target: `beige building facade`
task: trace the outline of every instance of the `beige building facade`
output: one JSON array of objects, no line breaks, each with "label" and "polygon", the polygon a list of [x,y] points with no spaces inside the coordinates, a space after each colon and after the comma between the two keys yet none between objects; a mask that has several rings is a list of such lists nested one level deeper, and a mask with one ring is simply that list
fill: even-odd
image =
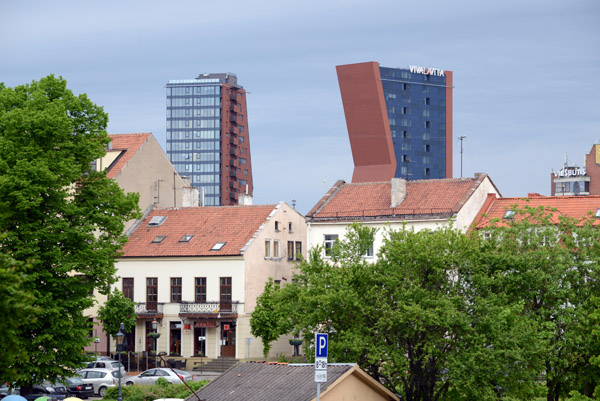
[{"label": "beige building facade", "polygon": [[[133,333],[129,334],[131,352],[157,351],[184,358],[217,358],[222,356],[243,359],[262,358],[262,342],[250,334],[250,315],[269,277],[282,285],[290,281],[298,260],[306,254],[306,224],[302,215],[284,202],[274,205],[263,205],[154,209],[136,228],[123,250],[123,256],[116,263],[119,280],[114,286],[135,302],[137,322]],[[270,353],[291,355],[294,349],[284,338],[274,344]],[[161,334],[154,343],[152,322],[158,323],[157,333]]]}]

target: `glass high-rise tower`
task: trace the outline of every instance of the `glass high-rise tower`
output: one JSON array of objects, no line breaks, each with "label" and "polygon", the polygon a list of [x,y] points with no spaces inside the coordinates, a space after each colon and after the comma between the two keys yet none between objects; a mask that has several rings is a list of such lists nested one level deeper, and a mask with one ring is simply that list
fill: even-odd
[{"label": "glass high-rise tower", "polygon": [[191,186],[199,188],[201,201],[204,200],[204,205],[238,205],[238,195],[242,193],[253,194],[253,188],[246,101],[246,92],[237,82],[237,75],[229,73],[217,74],[201,74],[195,79],[171,80],[166,84],[167,107],[167,155],[180,175],[190,177]]},{"label": "glass high-rise tower", "polygon": [[386,181],[394,177],[410,180],[452,178],[452,71],[423,67],[395,68],[381,67],[375,62],[362,63],[336,66],[355,167],[352,181]]}]

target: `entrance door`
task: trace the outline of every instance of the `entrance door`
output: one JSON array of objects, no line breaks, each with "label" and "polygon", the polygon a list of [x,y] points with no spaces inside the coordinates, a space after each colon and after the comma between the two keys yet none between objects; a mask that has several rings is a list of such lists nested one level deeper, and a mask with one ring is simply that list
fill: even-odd
[{"label": "entrance door", "polygon": [[236,335],[235,328],[233,322],[221,322],[221,341],[222,339],[221,353],[223,357],[235,357],[235,339]]},{"label": "entrance door", "polygon": [[194,330],[194,355],[206,356],[206,328],[202,327],[195,327]]},{"label": "entrance door", "polygon": [[181,322],[170,322],[170,353],[176,355],[181,355]]}]

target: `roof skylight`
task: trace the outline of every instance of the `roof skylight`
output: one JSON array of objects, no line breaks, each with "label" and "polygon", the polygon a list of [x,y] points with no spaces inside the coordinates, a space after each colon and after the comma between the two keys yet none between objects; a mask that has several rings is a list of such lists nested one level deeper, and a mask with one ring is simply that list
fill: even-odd
[{"label": "roof skylight", "polygon": [[227,242],[218,242],[210,249],[213,250],[221,250],[226,243]]},{"label": "roof skylight", "polygon": [[193,235],[185,235],[178,241],[181,242],[189,242],[193,237]]},{"label": "roof skylight", "polygon": [[166,216],[153,216],[148,224],[148,226],[159,226],[166,220]]},{"label": "roof skylight", "polygon": [[507,209],[503,217],[503,219],[510,219],[508,220],[514,219],[516,212],[515,210]]},{"label": "roof skylight", "polygon": [[152,241],[152,243],[160,243],[168,236],[164,235],[158,235],[160,236],[156,236]]}]

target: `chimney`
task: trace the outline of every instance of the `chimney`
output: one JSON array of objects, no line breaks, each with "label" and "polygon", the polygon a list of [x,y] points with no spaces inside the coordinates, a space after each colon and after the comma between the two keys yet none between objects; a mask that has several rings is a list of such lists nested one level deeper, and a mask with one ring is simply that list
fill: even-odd
[{"label": "chimney", "polygon": [[253,205],[253,198],[251,195],[245,194],[238,194],[238,203],[240,206],[243,205]]},{"label": "chimney", "polygon": [[406,195],[406,188],[407,180],[400,178],[392,178],[391,183],[391,207],[393,208],[398,206],[405,199]]}]

